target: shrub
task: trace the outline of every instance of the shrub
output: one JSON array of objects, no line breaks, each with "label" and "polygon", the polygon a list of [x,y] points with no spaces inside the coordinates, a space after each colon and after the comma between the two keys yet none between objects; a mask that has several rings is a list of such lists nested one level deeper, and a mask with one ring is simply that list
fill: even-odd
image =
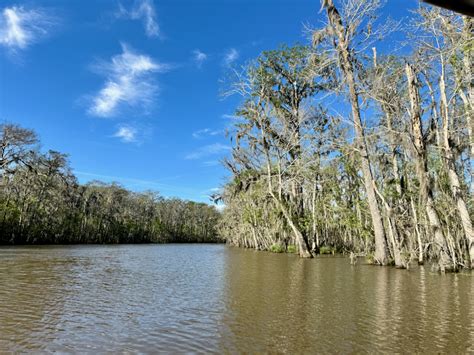
[{"label": "shrub", "polygon": [[366,258],[367,263],[370,264],[374,264],[375,262],[375,258],[373,254],[372,253],[368,253],[365,258]]},{"label": "shrub", "polygon": [[284,251],[284,249],[282,245],[278,244],[274,244],[270,247],[270,251],[274,253],[283,253]]},{"label": "shrub", "polygon": [[337,251],[336,250],[334,247],[328,246],[321,246],[320,249],[320,254],[333,254]]}]

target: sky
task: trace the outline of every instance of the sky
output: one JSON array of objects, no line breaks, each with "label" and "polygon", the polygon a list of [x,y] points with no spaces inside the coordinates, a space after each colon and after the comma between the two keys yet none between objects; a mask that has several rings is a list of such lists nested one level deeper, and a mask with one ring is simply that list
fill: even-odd
[{"label": "sky", "polygon": [[[317,0],[90,0],[46,0],[20,1],[0,0],[0,121],[18,124],[36,130],[41,140],[43,150],[52,149],[68,154],[71,167],[82,184],[92,180],[115,181],[134,191],[157,190],[164,196],[209,202],[209,196],[224,184],[229,174],[219,161],[231,152],[231,143],[224,131],[232,124],[234,111],[241,99],[237,97],[224,98],[222,94],[228,87],[231,71],[259,55],[261,51],[275,49],[281,44],[308,43],[307,27],[320,27],[325,19]],[[389,0],[381,15],[401,19],[408,15],[407,9],[417,7],[417,0]]]}]

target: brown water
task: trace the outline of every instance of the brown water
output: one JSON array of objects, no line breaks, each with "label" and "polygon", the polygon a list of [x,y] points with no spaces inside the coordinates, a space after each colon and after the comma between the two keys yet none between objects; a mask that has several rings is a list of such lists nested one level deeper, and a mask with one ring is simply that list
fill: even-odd
[{"label": "brown water", "polygon": [[303,260],[291,255],[280,255],[232,248],[221,245],[125,245],[119,246],[28,247],[0,248],[0,351],[87,352],[155,352],[159,350],[171,352],[253,352],[257,351],[343,353],[355,352],[448,353],[474,353],[474,274],[437,275],[424,268],[407,271],[362,265],[350,266],[348,259],[335,257]]}]

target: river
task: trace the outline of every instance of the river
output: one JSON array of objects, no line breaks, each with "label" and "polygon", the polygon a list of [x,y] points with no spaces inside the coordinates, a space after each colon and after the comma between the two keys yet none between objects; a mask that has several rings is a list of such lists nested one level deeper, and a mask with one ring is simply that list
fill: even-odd
[{"label": "river", "polygon": [[440,275],[425,267],[406,270],[365,265],[362,260],[354,267],[343,257],[323,257],[305,261],[293,255],[265,253],[219,245],[165,245],[1,247],[0,252],[0,351],[29,352],[153,352],[259,352],[378,353],[382,352],[425,353],[474,353],[474,274],[467,273]]}]

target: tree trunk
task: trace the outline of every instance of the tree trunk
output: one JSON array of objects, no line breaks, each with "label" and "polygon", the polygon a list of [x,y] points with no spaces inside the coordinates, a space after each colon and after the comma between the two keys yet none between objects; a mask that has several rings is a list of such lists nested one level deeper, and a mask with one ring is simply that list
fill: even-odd
[{"label": "tree trunk", "polygon": [[417,235],[418,251],[418,264],[423,266],[424,262],[424,248],[421,237],[421,234],[419,230],[419,224],[417,216],[417,212],[412,198],[410,196],[410,203],[413,215],[415,226],[414,226],[416,237]]},{"label": "tree trunk", "polygon": [[[405,268],[406,266],[401,256],[401,244],[398,229],[392,207],[394,203],[387,201],[379,192],[379,196],[385,207],[387,215],[388,229],[389,237],[392,245],[395,264],[396,268]],[[391,161],[393,177],[395,182],[395,186],[398,196],[397,198],[400,198],[402,193],[402,189],[399,171],[398,160],[396,152],[397,145],[395,136],[394,138],[392,117],[390,110],[386,105],[382,104],[382,109],[384,112],[386,117],[390,148],[391,156]],[[376,54],[375,47],[374,49],[374,57]],[[374,58],[374,62],[376,65],[375,58]]]},{"label": "tree trunk", "polygon": [[[271,173],[271,161],[268,149],[264,148],[265,153],[267,161],[267,179],[268,191],[274,200],[285,217],[288,223],[294,234],[295,239],[298,245],[299,256],[305,258],[312,258],[313,256],[310,250],[307,239],[304,236],[299,229],[297,224],[293,219],[291,213],[284,203],[280,198],[276,196],[273,190],[272,178]],[[265,135],[262,128],[261,131],[262,138],[265,142]],[[266,146],[266,144],[263,145]]]},{"label": "tree trunk", "polygon": [[474,233],[468,209],[462,195],[459,177],[455,168],[455,159],[449,143],[449,110],[447,102],[447,98],[444,77],[444,71],[440,77],[440,99],[441,116],[443,120],[443,143],[445,163],[447,168],[449,181],[451,192],[456,203],[460,218],[461,218],[463,228],[468,245],[470,267],[474,269]]},{"label": "tree trunk", "polygon": [[417,79],[413,69],[409,64],[406,64],[406,73],[408,81],[408,88],[411,110],[411,125],[412,131],[413,149],[415,156],[415,164],[420,183],[419,192],[420,203],[424,206],[428,218],[429,224],[434,234],[434,244],[439,260],[439,265],[440,271],[444,272],[446,269],[450,269],[450,259],[447,251],[448,248],[444,234],[441,228],[440,220],[437,212],[434,207],[433,195],[428,175],[426,150],[423,136],[421,114],[420,99],[417,85],[418,85]]},{"label": "tree trunk", "polygon": [[307,240],[306,240],[291,216],[290,212],[283,202],[276,198],[275,194],[270,190],[270,195],[274,198],[281,211],[285,217],[289,225],[293,232],[295,239],[297,243],[299,252],[299,256],[305,258],[312,258],[313,256],[310,250]]},{"label": "tree trunk", "polygon": [[374,182],[370,164],[369,155],[360,113],[359,100],[354,77],[354,70],[352,61],[350,57],[350,51],[349,46],[345,37],[345,30],[343,26],[341,17],[332,0],[325,0],[323,3],[326,8],[328,18],[337,39],[337,48],[342,69],[348,86],[353,119],[361,163],[361,168],[364,180],[364,184],[365,188],[375,236],[375,261],[381,265],[387,265],[387,243],[382,218],[378,204],[374,187]]},{"label": "tree trunk", "polygon": [[313,188],[312,205],[312,221],[313,241],[314,245],[312,248],[313,251],[318,251],[320,246],[319,236],[317,231],[316,214],[316,199],[317,185],[315,181]]},{"label": "tree trunk", "polygon": [[[472,44],[470,45],[465,45],[465,52],[463,58],[463,65],[465,73],[465,77],[467,78],[467,87],[468,99],[464,96],[463,101],[466,107],[467,111],[467,125],[470,143],[471,153],[471,159],[474,159],[474,113],[474,86],[472,78],[472,57],[473,53]],[[464,16],[464,24],[463,35],[467,43],[472,42],[472,33],[474,25],[473,19],[467,16]]]},{"label": "tree trunk", "polygon": [[375,186],[375,190],[385,207],[386,214],[388,227],[388,233],[390,240],[391,245],[392,245],[394,261],[397,268],[407,268],[402,258],[401,253],[401,249],[399,235],[394,216],[393,215],[393,210],[384,197],[378,190]]}]

